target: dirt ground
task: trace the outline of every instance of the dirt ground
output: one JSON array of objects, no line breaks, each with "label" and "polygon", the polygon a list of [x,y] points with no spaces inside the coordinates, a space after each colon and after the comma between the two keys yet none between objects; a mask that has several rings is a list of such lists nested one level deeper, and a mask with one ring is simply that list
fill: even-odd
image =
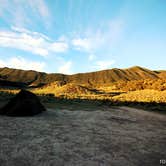
[{"label": "dirt ground", "polygon": [[157,113],[154,113],[127,107],[116,107],[112,108],[106,107],[99,107],[95,110],[84,110],[80,109],[73,111],[66,109],[48,109],[48,111],[33,117],[10,117],[0,116],[0,165],[3,166],[155,166],[160,165],[160,159],[166,159],[166,115]]}]

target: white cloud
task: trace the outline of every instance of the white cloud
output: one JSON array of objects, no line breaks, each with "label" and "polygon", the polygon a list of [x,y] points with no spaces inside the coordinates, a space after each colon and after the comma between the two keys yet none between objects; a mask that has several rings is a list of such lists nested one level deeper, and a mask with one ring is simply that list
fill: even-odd
[{"label": "white cloud", "polygon": [[109,60],[111,61],[107,60],[100,60],[102,61],[98,61],[96,62],[94,67],[98,70],[102,70],[110,68],[115,62],[114,60]]},{"label": "white cloud", "polygon": [[60,67],[59,67],[58,71],[59,73],[68,74],[72,74],[71,68],[72,66],[72,62],[70,61],[66,61],[68,62],[64,62],[64,64]]},{"label": "white cloud", "polygon": [[74,45],[77,50],[82,50],[82,49],[86,51],[89,51],[91,49],[92,45],[91,40],[87,38],[77,38],[72,40],[72,44]]},{"label": "white cloud", "polygon": [[68,48],[68,44],[64,42],[54,41],[50,40],[47,36],[37,32],[32,32],[28,30],[22,28],[12,27],[12,30],[14,31],[0,31],[0,47],[5,47],[14,48],[26,51],[43,56],[47,56],[49,53],[50,52],[55,52],[53,53],[60,52],[65,52]]},{"label": "white cloud", "polygon": [[63,35],[59,37],[58,40],[58,41],[63,42],[68,42],[69,41],[67,37]]},{"label": "white cloud", "polygon": [[6,7],[7,9],[8,3],[6,0],[0,0],[0,5],[1,3],[0,8],[0,15],[2,18],[3,15],[3,13],[5,9]]},{"label": "white cloud", "polygon": [[10,25],[11,23],[17,25],[24,25],[26,23],[28,24],[30,20],[29,19],[26,15],[25,5],[23,5],[23,1],[18,2],[18,0],[11,1],[7,0],[0,0],[0,13],[1,19],[6,20],[4,21]]},{"label": "white cloud", "polygon": [[46,40],[51,40],[49,37],[41,33],[37,32],[31,31],[25,28],[13,26],[11,26],[11,29],[16,32],[21,33],[23,33],[33,36],[31,35],[38,36],[45,39]]},{"label": "white cloud", "polygon": [[107,37],[107,40],[110,41],[110,44],[113,44],[117,42],[122,36],[125,25],[124,26],[124,21],[120,19],[116,18],[118,19],[112,20],[109,24],[109,29]]},{"label": "white cloud", "polygon": [[103,42],[103,37],[101,33],[102,32],[97,31],[99,32],[97,32],[94,34],[95,33],[90,33],[86,35],[85,36],[85,37],[74,38],[71,43],[72,43],[72,44],[76,50],[78,50],[88,52],[90,53],[93,52],[101,46]]},{"label": "white cloud", "polygon": [[28,0],[27,3],[29,3],[29,4],[33,10],[39,14],[41,16],[45,18],[46,16],[46,18],[50,16],[50,13],[48,7],[44,1],[45,0]]},{"label": "white cloud", "polygon": [[93,29],[85,31],[86,32],[81,32],[80,37],[77,37],[73,38],[71,42],[74,48],[77,50],[83,51],[91,53],[92,52],[96,52],[99,50],[111,49],[116,42],[121,38],[124,27],[124,23],[121,19],[117,18],[118,19],[113,20],[106,24],[96,30]]},{"label": "white cloud", "polygon": [[20,69],[29,70],[44,71],[44,67],[47,65],[43,62],[31,61],[23,58],[21,57],[13,57],[7,60],[0,60],[0,67],[7,67]]},{"label": "white cloud", "polygon": [[55,42],[51,44],[48,48],[50,50],[54,52],[63,52],[67,50],[68,48],[68,44],[67,43],[59,42]]},{"label": "white cloud", "polygon": [[49,8],[48,7],[44,0],[30,0],[26,1],[26,2],[31,8],[35,15],[35,16],[39,16],[39,18],[41,18],[46,26],[46,27],[50,26],[51,20],[52,20]]},{"label": "white cloud", "polygon": [[0,61],[0,67],[5,67],[6,66],[5,61],[1,60]]},{"label": "white cloud", "polygon": [[89,58],[89,61],[94,61],[92,60],[96,59],[96,55],[92,54],[90,54],[88,58]]}]

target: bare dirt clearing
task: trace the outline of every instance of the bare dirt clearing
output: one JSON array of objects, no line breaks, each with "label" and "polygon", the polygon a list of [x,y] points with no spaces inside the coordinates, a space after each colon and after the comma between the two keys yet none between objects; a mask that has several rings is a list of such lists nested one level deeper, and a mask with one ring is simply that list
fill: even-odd
[{"label": "bare dirt clearing", "polygon": [[95,111],[85,111],[81,110],[73,111],[69,111],[66,109],[48,109],[48,111],[34,117],[21,118],[0,116],[0,166],[35,166],[39,165],[46,166],[125,166],[138,166],[142,165],[147,166],[155,166],[160,165],[160,159],[166,159],[166,115],[144,111],[127,107],[102,108],[98,107]]}]

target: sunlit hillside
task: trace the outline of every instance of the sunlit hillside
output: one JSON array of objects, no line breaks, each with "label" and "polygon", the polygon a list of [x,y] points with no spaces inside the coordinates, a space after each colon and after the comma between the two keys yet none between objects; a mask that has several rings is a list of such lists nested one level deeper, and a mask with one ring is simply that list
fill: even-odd
[{"label": "sunlit hillside", "polygon": [[151,79],[166,79],[165,71],[154,71],[141,67],[137,66],[125,69],[112,68],[114,69],[112,69],[99,71],[86,73],[82,73],[70,75],[59,74],[55,73],[50,74],[41,72],[32,71],[7,68],[0,68],[0,85],[3,84],[7,84],[7,83],[11,85],[15,84],[27,87],[31,86],[34,87],[41,87],[41,86],[49,84],[56,81],[60,82],[62,84],[73,83],[79,85],[83,85],[90,86],[93,88],[98,87],[109,86],[115,83],[115,82],[124,81]]},{"label": "sunlit hillside", "polygon": [[76,95],[74,96],[83,95],[92,95],[97,93],[91,89],[90,89],[87,87],[81,85],[73,84],[75,83],[70,83],[63,85],[59,85],[59,83],[58,82],[54,82],[50,84],[41,88],[37,88],[33,90],[33,92],[41,94],[54,94],[56,96],[68,96],[72,95],[70,96]]},{"label": "sunlit hillside", "polygon": [[92,99],[116,101],[126,101],[149,102],[166,102],[166,78],[165,71],[154,71],[140,67],[136,66],[126,69],[113,69],[94,72],[88,73],[84,73],[71,75],[55,74],[50,74],[33,71],[27,71],[15,69],[4,68],[0,69],[0,80],[1,92],[5,92],[14,94],[18,92],[20,88],[25,88],[39,95],[45,95],[55,97],[66,98],[71,99],[75,98],[80,99],[86,99],[90,100]]},{"label": "sunlit hillside", "polygon": [[145,89],[147,90],[141,90],[133,91],[121,94],[117,96],[114,96],[113,99],[117,101],[125,101],[140,102],[156,102],[160,103],[162,102],[166,102],[166,90],[164,91],[151,90]]}]

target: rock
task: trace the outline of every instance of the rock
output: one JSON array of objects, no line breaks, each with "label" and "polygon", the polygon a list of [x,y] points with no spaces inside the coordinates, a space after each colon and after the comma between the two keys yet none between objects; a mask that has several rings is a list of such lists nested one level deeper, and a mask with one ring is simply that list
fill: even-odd
[{"label": "rock", "polygon": [[40,113],[46,110],[42,104],[41,103],[39,99],[36,95],[31,92],[24,90],[22,90],[13,98],[0,110],[0,114],[2,115],[13,116],[32,116]]}]

